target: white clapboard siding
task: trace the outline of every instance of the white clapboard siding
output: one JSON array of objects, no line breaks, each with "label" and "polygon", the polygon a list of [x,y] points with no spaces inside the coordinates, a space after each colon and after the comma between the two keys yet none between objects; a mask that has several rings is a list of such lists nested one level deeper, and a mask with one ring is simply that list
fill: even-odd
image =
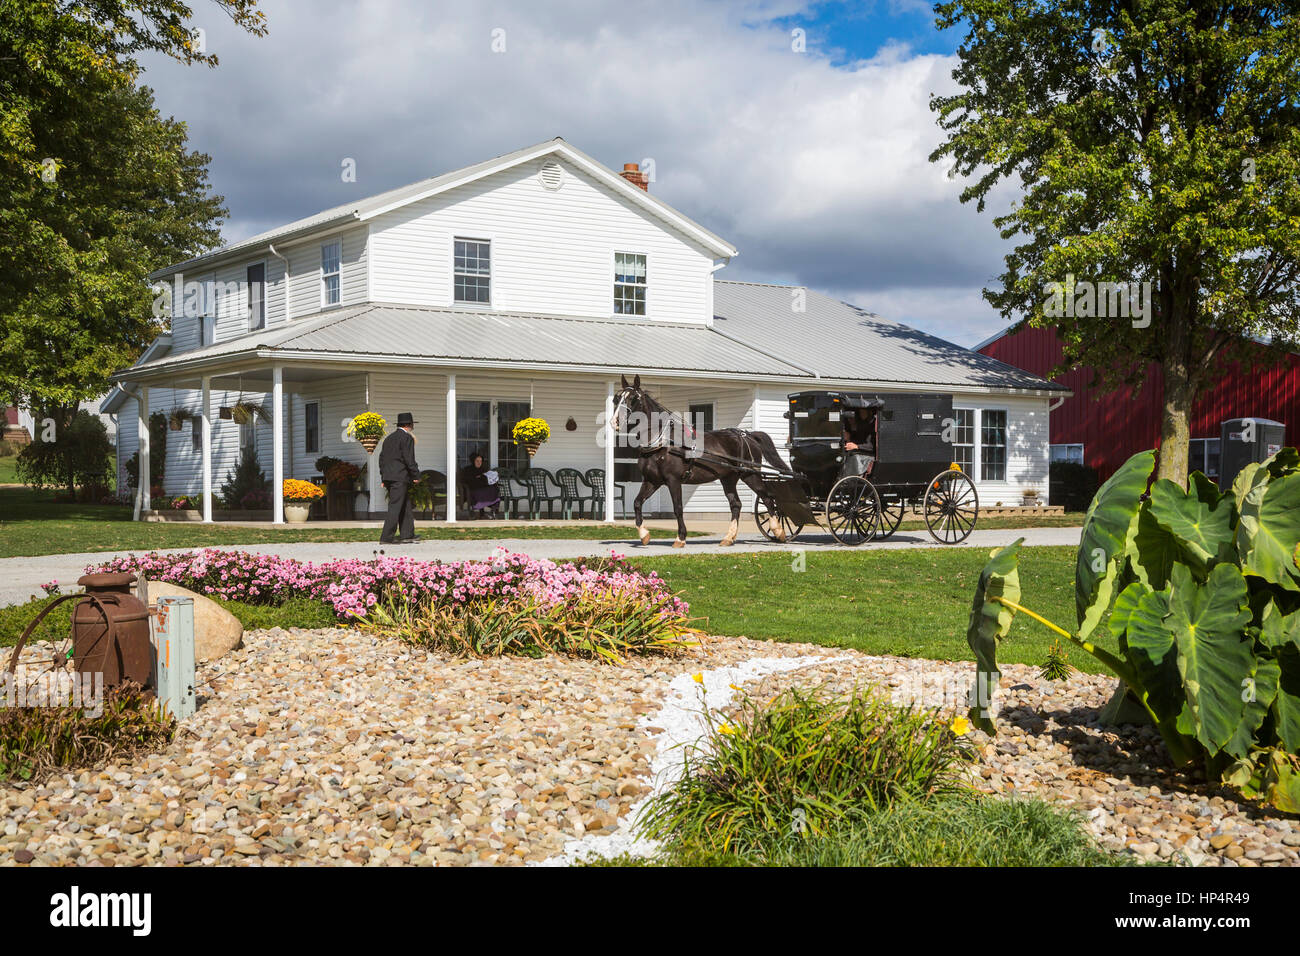
[{"label": "white clapboard siding", "polygon": [[[323,455],[342,459],[362,467],[367,464],[368,458],[363,447],[345,434],[346,421],[365,410],[365,374],[342,376],[294,386],[295,391],[285,396],[289,420],[287,429],[291,451],[287,457],[286,476],[307,479],[321,475],[314,462]],[[319,404],[320,450],[313,452],[306,451],[306,429],[305,406],[313,401]]]},{"label": "white clapboard siding", "polygon": [[539,183],[535,163],[516,167],[380,216],[371,223],[371,300],[441,306],[453,306],[453,240],[457,237],[490,240],[492,310],[605,317],[613,314],[613,258],[616,250],[647,255],[647,318],[686,322],[711,321],[711,258],[709,252],[579,170],[563,162],[566,173],[563,186],[552,192]]}]

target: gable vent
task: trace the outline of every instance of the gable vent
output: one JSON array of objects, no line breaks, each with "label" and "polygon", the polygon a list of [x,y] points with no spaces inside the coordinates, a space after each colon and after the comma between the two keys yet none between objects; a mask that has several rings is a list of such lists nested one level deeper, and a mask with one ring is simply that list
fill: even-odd
[{"label": "gable vent", "polygon": [[543,163],[538,172],[538,179],[542,186],[549,190],[557,190],[563,185],[565,173],[563,167],[554,160]]}]

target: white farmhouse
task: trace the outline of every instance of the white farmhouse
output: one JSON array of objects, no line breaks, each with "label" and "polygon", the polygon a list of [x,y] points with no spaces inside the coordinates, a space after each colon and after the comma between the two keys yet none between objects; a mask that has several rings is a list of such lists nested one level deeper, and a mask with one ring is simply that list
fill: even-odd
[{"label": "white farmhouse", "polygon": [[[523,467],[529,459],[509,438],[513,422],[530,415],[547,419],[553,433],[532,464],[603,471],[594,478],[631,501],[637,489],[635,454],[605,441],[605,418],[619,375],[638,373],[666,406],[704,419],[706,426],[765,429],[781,447],[787,439],[787,393],[810,389],[952,393],[958,413],[956,457],[987,501],[1015,499],[1024,487],[1047,493],[1049,407],[1064,391],[1021,370],[806,289],[718,279],[738,249],[650,194],[645,174],[630,163],[620,175],[559,138],[327,211],[161,270],[151,278],[174,288],[171,327],[131,368],[119,372],[103,410],[124,417],[118,432],[119,471],[145,440],[147,455],[164,455],[167,495],[205,493],[205,518],[212,519],[213,495],[249,442],[274,485],[273,520],[283,520],[279,477],[316,478],[315,461],[324,454],[366,464],[365,449],[344,434],[345,421],[370,409],[391,422],[404,410],[415,413],[419,464],[453,476],[475,450],[500,467]],[[147,448],[147,415],[177,409],[193,413],[180,430],[168,430],[166,448]],[[690,512],[725,512],[722,490],[714,484],[688,489]],[[241,400],[265,405],[269,419],[242,427],[222,414]],[[368,468],[369,513],[385,509],[377,467]],[[614,519],[618,494],[605,496],[605,518]],[[668,502],[651,499],[650,510],[665,510]]]}]

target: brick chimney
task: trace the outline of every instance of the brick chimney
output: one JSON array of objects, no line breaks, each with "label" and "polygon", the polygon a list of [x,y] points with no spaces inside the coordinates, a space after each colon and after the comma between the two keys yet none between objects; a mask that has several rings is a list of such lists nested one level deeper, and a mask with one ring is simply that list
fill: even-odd
[{"label": "brick chimney", "polygon": [[631,183],[648,192],[649,174],[639,171],[639,163],[625,163],[622,171],[620,175]]}]

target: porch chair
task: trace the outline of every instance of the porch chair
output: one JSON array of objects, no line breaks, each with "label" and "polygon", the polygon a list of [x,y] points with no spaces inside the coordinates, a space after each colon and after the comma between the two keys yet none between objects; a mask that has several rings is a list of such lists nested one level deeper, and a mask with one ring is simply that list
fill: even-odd
[{"label": "porch chair", "polygon": [[[579,519],[583,517],[584,503],[594,503],[595,494],[589,483],[576,468],[567,467],[556,470],[555,477],[561,489],[561,506],[562,514],[565,519],[570,519],[576,505]],[[595,516],[594,505],[590,516]]]},{"label": "porch chair", "polygon": [[548,518],[554,517],[554,505],[562,502],[561,495],[551,491],[548,485],[559,487],[555,479],[547,469],[533,467],[526,470],[519,480],[529,488],[529,515],[531,519],[539,518],[543,501],[546,505]]},{"label": "porch chair", "polygon": [[529,501],[528,488],[522,496],[515,491],[515,482],[519,480],[515,475],[512,469],[504,468],[498,468],[498,488],[501,501],[501,513],[504,518],[518,517],[518,509],[521,504],[526,513],[529,507]]},{"label": "porch chair", "polygon": [[[603,468],[588,469],[585,475],[586,480],[593,490],[592,506],[594,518],[597,512],[603,512],[605,504],[605,473]],[[627,512],[625,499],[626,491],[626,486],[615,481],[614,490],[614,497],[617,504],[616,511],[616,517],[625,517]]]}]

